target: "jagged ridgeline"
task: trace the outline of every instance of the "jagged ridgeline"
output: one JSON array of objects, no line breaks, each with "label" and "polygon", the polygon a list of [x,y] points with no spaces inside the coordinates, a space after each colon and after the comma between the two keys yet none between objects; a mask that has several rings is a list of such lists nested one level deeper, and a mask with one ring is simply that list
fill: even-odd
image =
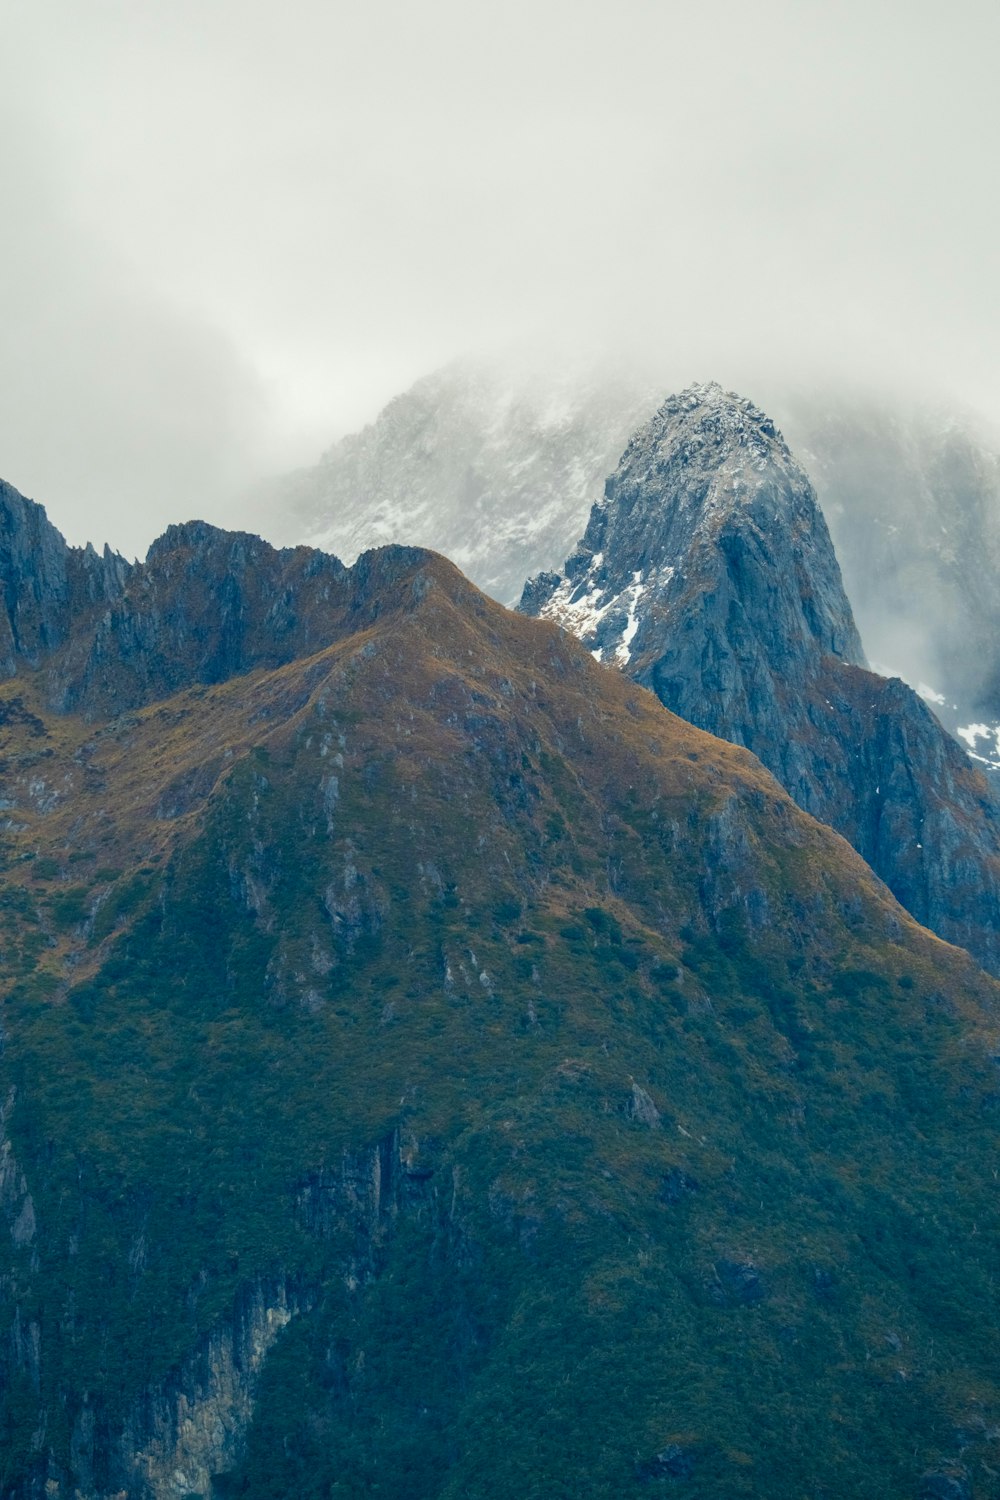
[{"label": "jagged ridgeline", "polygon": [[563,574],[545,573],[527,584],[520,608],[557,621],[580,637],[600,660],[617,665],[688,721],[751,749],[804,809],[840,831],[865,858],[912,914],[947,940],[965,945],[992,973],[1000,973],[1000,807],[995,790],[907,684],[869,672],[828,531],[812,487],[769,417],[748,401],[712,383],[670,397],[630,442]]},{"label": "jagged ridgeline", "polygon": [[[38,511],[5,491],[3,571],[11,647],[0,699],[2,765],[3,1145],[0,1157],[0,1494],[13,1500],[200,1496],[619,1500],[623,1497],[992,1496],[1000,1463],[996,1267],[1000,1085],[994,980],[912,921],[842,839],[801,812],[748,752],[688,726],[554,625],[507,613],[435,555],[393,548],[340,564],[199,526],[176,528],[133,570],[60,550]],[[55,549],[44,567],[24,527]]]},{"label": "jagged ridgeline", "polygon": [[[259,487],[244,503],[267,536],[285,541],[304,541],[352,561],[362,550],[392,542],[419,543],[447,554],[486,592],[508,604],[517,601],[527,574],[560,566],[582,533],[590,506],[632,435],[652,417],[675,379],[611,355],[541,357],[466,358],[429,374],[392,399],[371,425],[335,443],[315,466]],[[838,385],[815,388],[797,379],[792,390],[770,387],[765,404],[814,482],[869,658],[929,687],[936,711],[989,761],[1000,714],[1000,608],[995,581],[1000,567],[1000,461],[995,437],[969,412]]]}]

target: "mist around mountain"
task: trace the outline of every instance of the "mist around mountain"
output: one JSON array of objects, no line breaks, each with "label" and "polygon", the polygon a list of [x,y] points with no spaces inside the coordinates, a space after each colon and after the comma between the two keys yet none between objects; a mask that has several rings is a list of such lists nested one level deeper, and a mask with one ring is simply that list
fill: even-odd
[{"label": "mist around mountain", "polygon": [[841,838],[800,811],[751,754],[691,727],[557,626],[504,611],[439,556],[397,547],[366,554],[353,566],[194,523],[172,528],[137,569],[100,568],[63,546],[37,506],[5,494],[2,605],[11,643],[0,688],[3,1047],[0,1057],[0,1492],[11,1500],[170,1500],[179,1495],[477,1500],[821,1495],[994,1496],[1000,1452],[996,1338],[997,985],[963,953],[920,929]]},{"label": "mist around mountain", "polygon": [[352,561],[364,550],[393,542],[431,546],[450,558],[494,598],[513,605],[528,574],[565,556],[579,532],[579,518],[589,507],[596,475],[602,475],[656,400],[649,379],[621,364],[595,367],[577,358],[562,364],[540,366],[528,359],[464,360],[429,375],[387,405],[372,425],[330,447],[316,467],[299,471],[248,497],[248,513],[266,533],[282,543],[303,542]]},{"label": "mist around mountain", "polygon": [[[462,360],[430,375],[391,402],[369,427],[331,447],[318,465],[258,491],[247,511],[266,533],[284,542],[308,541],[350,561],[364,548],[394,541],[431,546],[451,557],[488,593],[513,606],[528,575],[559,568],[582,533],[590,510],[631,437],[678,384],[643,363],[616,360],[523,358]],[[1000,724],[1000,608],[996,583],[1000,561],[1000,443],[984,423],[959,407],[770,374],[761,382],[766,405],[816,488],[868,657],[885,676],[900,675],[922,693],[945,724],[986,764],[1000,763],[995,727]]]},{"label": "mist around mountain", "polygon": [[692,723],[753,750],[803,808],[844,834],[915,916],[948,940],[967,946],[993,973],[1000,969],[1000,805],[991,788],[911,688],[869,672],[827,528],[813,489],[772,420],[746,399],[708,384],[671,397],[633,438],[562,573],[541,574],[526,586],[520,608],[571,629],[599,659],[615,665],[652,690],[666,706]]},{"label": "mist around mountain", "polygon": [[[790,404],[784,428],[815,485],[832,534],[858,624],[873,661],[885,675],[899,674],[921,691],[941,719],[986,763],[1000,763],[994,727],[1000,720],[1000,444],[982,420],[963,410],[930,403],[919,405],[829,391],[824,398]],[[967,726],[984,723],[986,733],[970,733]]]}]

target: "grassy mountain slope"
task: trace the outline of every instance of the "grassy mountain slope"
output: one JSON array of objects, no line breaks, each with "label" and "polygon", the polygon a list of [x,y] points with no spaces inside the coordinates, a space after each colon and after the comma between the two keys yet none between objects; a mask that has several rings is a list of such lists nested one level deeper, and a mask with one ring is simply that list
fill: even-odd
[{"label": "grassy mountain slope", "polygon": [[[544,1497],[994,1495],[1000,1466],[996,1365],[997,984],[910,920],[844,841],[800,813],[750,754],[692,729],[552,626],[506,613],[435,556],[389,549],[366,562],[366,616],[319,654],[172,697],[103,724],[47,712],[30,673],[0,688],[7,825],[3,833],[4,1127],[0,1204],[9,1233],[1,1303],[0,1495],[109,1495],[208,1492],[191,1454],[227,1453],[218,1493],[251,1496]],[[251,1322],[256,1298],[275,1310],[269,1353],[253,1370],[254,1416],[247,1435],[198,1449],[199,1414],[220,1392],[219,1331]]]}]

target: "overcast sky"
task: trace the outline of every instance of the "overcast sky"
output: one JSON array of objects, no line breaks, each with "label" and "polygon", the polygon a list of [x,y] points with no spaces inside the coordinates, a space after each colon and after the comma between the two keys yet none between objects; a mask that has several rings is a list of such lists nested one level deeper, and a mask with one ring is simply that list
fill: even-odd
[{"label": "overcast sky", "polygon": [[464,351],[561,332],[656,350],[678,377],[750,382],[758,366],[793,381],[856,373],[865,380],[931,384],[1000,417],[998,191],[1000,8],[990,3],[854,0],[682,0],[355,0],[0,0],[0,475],[42,502],[67,534],[139,552],[169,520],[219,512],[219,496],[262,470],[308,461],[420,374]]}]

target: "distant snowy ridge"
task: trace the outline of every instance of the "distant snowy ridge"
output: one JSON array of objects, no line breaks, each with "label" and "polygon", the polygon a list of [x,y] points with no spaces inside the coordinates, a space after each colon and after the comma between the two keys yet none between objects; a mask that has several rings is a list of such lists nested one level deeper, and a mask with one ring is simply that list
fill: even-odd
[{"label": "distant snowy ridge", "polygon": [[[562,566],[633,433],[652,417],[668,387],[620,362],[480,358],[460,360],[415,382],[362,431],[335,444],[316,466],[262,488],[247,506],[247,519],[280,544],[309,542],[350,562],[360,551],[392,541],[411,542],[445,552],[478,584],[502,602],[515,603],[526,577]],[[768,404],[813,483],[829,528],[865,646],[870,656],[912,684],[946,684],[946,704],[927,698],[948,728],[1000,721],[1000,448],[969,415],[845,390],[804,390],[800,385],[791,393],[772,395]],[[602,604],[608,617],[628,613],[626,597]],[[694,385],[691,391],[711,403],[712,386]],[[752,445],[740,461],[754,463]]]},{"label": "distant snowy ridge", "polygon": [[639,377],[577,363],[541,372],[524,364],[463,360],[429,375],[392,401],[370,426],[334,445],[315,468],[294,475],[258,495],[253,510],[276,541],[313,545],[350,563],[361,551],[391,542],[424,545],[444,553],[483,589],[504,603],[515,604],[527,574],[562,561],[579,532],[580,523],[632,432],[656,405],[656,392]]}]

